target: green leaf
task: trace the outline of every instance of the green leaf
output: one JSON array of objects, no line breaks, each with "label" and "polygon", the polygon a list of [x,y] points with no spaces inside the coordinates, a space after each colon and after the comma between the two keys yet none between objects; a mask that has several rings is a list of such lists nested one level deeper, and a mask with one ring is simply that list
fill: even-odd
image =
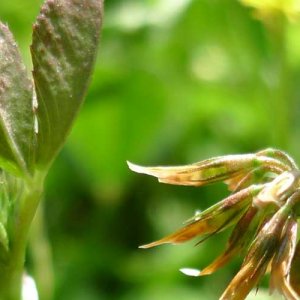
[{"label": "green leaf", "polygon": [[12,35],[7,26],[0,22],[0,166],[8,171],[19,172],[26,174],[30,173],[32,169],[34,160],[34,124],[32,83],[28,77],[27,73],[23,64],[16,44]]},{"label": "green leaf", "polygon": [[85,96],[96,54],[102,20],[103,0],[47,0],[42,8],[41,12],[33,29],[33,42],[31,48],[34,69],[33,74],[35,82],[38,104],[37,116],[38,120],[37,164],[42,168],[47,167],[63,145]]}]

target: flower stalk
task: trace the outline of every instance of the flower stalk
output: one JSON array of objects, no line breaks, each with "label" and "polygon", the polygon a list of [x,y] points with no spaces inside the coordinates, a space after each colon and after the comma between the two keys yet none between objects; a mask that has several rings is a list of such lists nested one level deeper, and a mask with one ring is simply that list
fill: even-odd
[{"label": "flower stalk", "polygon": [[28,179],[24,185],[20,194],[17,200],[18,204],[14,218],[14,220],[11,225],[11,237],[10,250],[4,266],[3,267],[2,275],[0,275],[0,299],[13,300],[20,300],[20,292],[22,289],[22,279],[24,271],[25,253],[30,227],[42,195],[43,191],[44,174],[37,173],[37,175],[32,179]]}]

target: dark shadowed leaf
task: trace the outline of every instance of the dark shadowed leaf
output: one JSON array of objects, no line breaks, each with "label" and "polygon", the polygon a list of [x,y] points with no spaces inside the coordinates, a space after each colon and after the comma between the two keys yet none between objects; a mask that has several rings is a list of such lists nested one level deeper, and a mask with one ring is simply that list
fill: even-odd
[{"label": "dark shadowed leaf", "polygon": [[0,166],[10,171],[19,172],[26,174],[30,173],[32,169],[34,156],[34,124],[32,84],[28,77],[20,56],[17,46],[12,35],[7,26],[0,23]]},{"label": "dark shadowed leaf", "polygon": [[33,74],[36,88],[38,103],[38,127],[37,164],[44,169],[51,162],[63,144],[69,132],[74,119],[82,103],[89,81],[96,54],[102,18],[102,11],[103,5],[102,0],[48,0],[43,6],[33,30],[33,42],[31,48],[34,69]]}]

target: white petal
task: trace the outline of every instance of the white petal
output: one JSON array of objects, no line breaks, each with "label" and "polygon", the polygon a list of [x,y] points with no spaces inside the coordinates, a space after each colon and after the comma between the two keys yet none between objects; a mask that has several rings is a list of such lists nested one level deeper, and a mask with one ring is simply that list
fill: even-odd
[{"label": "white petal", "polygon": [[189,268],[183,268],[179,270],[184,274],[189,276],[193,276],[195,277],[200,276],[201,271],[197,269]]},{"label": "white petal", "polygon": [[39,300],[37,289],[35,282],[33,278],[25,274],[23,275],[22,290],[22,300]]}]

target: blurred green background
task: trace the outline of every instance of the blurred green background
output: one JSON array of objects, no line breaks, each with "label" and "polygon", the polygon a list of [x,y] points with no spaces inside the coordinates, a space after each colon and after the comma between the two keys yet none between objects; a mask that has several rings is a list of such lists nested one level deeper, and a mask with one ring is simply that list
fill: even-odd
[{"label": "blurred green background", "polygon": [[[28,268],[33,274],[38,271],[48,273],[50,264],[46,236],[49,240],[55,280],[55,299],[74,300],[118,299],[123,300],[170,300],[217,299],[238,269],[241,262],[241,257],[211,276],[199,278],[186,277],[177,270],[183,267],[204,268],[224,247],[228,233],[221,234],[196,247],[195,241],[179,246],[164,246],[148,250],[137,249],[139,245],[159,238],[177,228],[198,209],[204,209],[228,194],[224,185],[218,185],[201,188],[178,187],[159,184],[155,179],[130,172],[127,167],[126,160],[145,165],[171,165],[191,163],[216,155],[252,152],[271,146],[286,150],[299,162],[300,111],[299,107],[300,55],[300,26],[298,22],[282,22],[282,31],[270,31],[258,20],[253,17],[253,11],[235,0],[111,0],[107,0],[104,24],[97,63],[85,104],[66,145],[56,161],[48,177],[43,207],[45,219],[44,247],[33,237],[27,260]],[[31,27],[43,0],[11,0],[0,2],[0,19],[9,25],[17,40],[29,68],[31,64],[28,47],[31,39]],[[255,299],[267,299],[262,289]],[[38,251],[46,251],[45,257]]]}]

